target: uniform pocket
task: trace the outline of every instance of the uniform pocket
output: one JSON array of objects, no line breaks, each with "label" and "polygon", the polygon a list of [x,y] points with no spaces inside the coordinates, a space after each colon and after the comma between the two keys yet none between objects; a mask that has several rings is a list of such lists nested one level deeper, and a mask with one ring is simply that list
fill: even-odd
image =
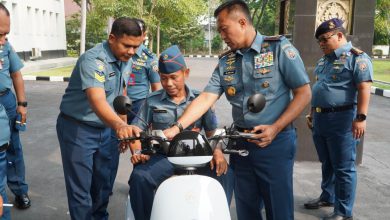
[{"label": "uniform pocket", "polygon": [[275,66],[271,66],[269,67],[262,68],[258,69],[255,69],[252,75],[254,79],[255,87],[255,91],[264,94],[266,97],[273,93],[275,77]]},{"label": "uniform pocket", "polygon": [[334,66],[332,69],[332,74],[328,74],[328,81],[331,82],[340,82],[349,81],[353,79],[352,74],[352,73],[347,67],[343,66]]},{"label": "uniform pocket", "polygon": [[[104,84],[104,86],[106,91],[110,91],[114,89],[116,84],[116,75],[115,75],[107,78]],[[111,72],[109,75],[112,74]]]},{"label": "uniform pocket", "polygon": [[153,116],[153,121],[152,123],[153,129],[157,130],[160,129],[164,129],[170,126],[174,121],[174,117],[169,114],[168,112],[164,113],[158,112],[153,112],[152,118]]}]

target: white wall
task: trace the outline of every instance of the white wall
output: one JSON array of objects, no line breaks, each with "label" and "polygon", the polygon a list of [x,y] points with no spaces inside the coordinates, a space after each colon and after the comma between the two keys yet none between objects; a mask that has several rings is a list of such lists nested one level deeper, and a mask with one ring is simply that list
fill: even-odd
[{"label": "white wall", "polygon": [[385,56],[389,55],[389,46],[387,45],[373,45],[372,51],[373,49],[373,51],[376,50],[382,50],[382,55],[386,55]]},{"label": "white wall", "polygon": [[11,30],[8,36],[9,41],[17,52],[30,51],[34,48],[38,48],[42,51],[53,50],[66,50],[66,35],[65,28],[64,5],[64,0],[0,0],[5,5],[9,11],[11,16]]}]

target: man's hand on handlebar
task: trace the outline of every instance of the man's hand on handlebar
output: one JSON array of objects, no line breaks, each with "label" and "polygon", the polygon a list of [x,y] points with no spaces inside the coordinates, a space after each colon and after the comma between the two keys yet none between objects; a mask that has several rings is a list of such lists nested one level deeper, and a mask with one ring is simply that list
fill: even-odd
[{"label": "man's hand on handlebar", "polygon": [[173,127],[166,129],[163,131],[165,136],[168,140],[172,140],[174,136],[178,134],[179,132],[180,134],[180,130],[177,126],[173,126]]},{"label": "man's hand on handlebar", "polygon": [[252,140],[254,139],[248,140],[248,142],[255,143],[259,147],[263,148],[267,146],[271,143],[278,133],[278,130],[276,126],[272,125],[260,125],[253,128],[252,133],[254,133],[253,138],[258,139],[256,140]]},{"label": "man's hand on handlebar", "polygon": [[[142,130],[136,126],[130,125],[124,124],[126,123],[120,123],[122,124],[118,124],[115,128],[116,134],[118,139],[126,139],[134,136],[138,137],[140,133]],[[123,153],[130,145],[132,141],[128,140],[122,140],[120,144],[120,151]]]},{"label": "man's hand on handlebar", "polygon": [[214,151],[213,155],[213,159],[210,162],[210,167],[213,171],[215,166],[215,169],[217,176],[221,176],[222,174],[226,174],[228,169],[228,164],[221,149],[217,148]]}]

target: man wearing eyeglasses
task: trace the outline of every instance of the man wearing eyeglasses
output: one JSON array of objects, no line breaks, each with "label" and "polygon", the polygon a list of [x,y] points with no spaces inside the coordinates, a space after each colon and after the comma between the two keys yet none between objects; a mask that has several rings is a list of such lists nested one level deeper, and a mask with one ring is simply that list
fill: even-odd
[{"label": "man wearing eyeglasses", "polygon": [[312,130],[313,138],[319,159],[322,164],[322,180],[321,184],[322,192],[320,197],[304,204],[306,209],[317,209],[327,206],[334,206],[334,212],[329,216],[322,219],[329,220],[351,220],[357,182],[355,165],[357,141],[364,135],[366,128],[366,120],[370,95],[370,89],[373,77],[373,71],[371,59],[366,53],[354,47],[346,38],[346,32],[342,25],[343,21],[337,18],[333,18],[324,22],[317,28],[315,36],[324,55],[318,62],[314,72],[316,80],[312,89],[311,113],[307,117],[309,126]]}]

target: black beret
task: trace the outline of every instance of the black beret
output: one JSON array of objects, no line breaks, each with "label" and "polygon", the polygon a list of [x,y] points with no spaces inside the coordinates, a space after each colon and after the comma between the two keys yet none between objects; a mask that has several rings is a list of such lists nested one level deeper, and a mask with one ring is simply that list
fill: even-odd
[{"label": "black beret", "polygon": [[337,18],[333,18],[326,21],[325,21],[318,26],[315,33],[315,37],[317,40],[319,36],[325,33],[338,29],[343,28],[342,23],[343,25],[343,21],[341,19]]}]

